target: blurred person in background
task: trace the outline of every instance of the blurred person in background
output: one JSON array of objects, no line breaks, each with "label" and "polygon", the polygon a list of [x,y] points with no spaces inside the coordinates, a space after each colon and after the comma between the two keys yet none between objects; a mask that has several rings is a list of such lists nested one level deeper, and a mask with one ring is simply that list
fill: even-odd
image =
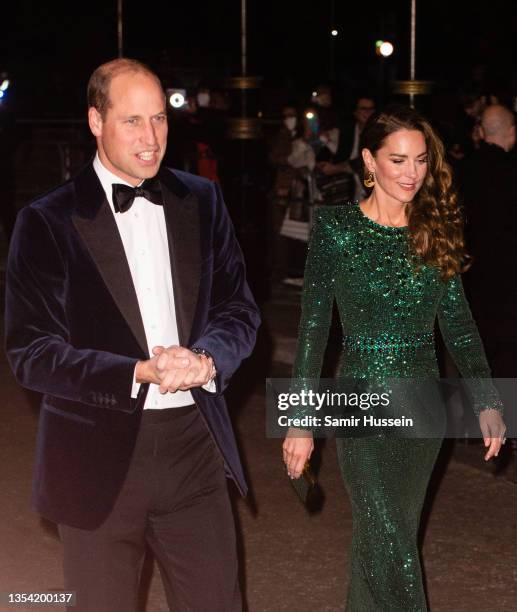
[{"label": "blurred person in background", "polygon": [[329,85],[323,84],[319,84],[312,93],[311,98],[311,103],[318,116],[319,127],[322,131],[326,131],[337,126],[339,122],[338,113],[335,107],[332,89]]},{"label": "blurred person in background", "polygon": [[[473,258],[472,266],[466,275],[466,287],[473,313],[478,324],[493,375],[497,378],[517,378],[517,285],[514,280],[517,267],[517,250],[514,245],[517,234],[517,165],[514,155],[516,136],[515,115],[509,108],[499,105],[492,105],[485,108],[480,117],[481,144],[465,161],[460,177],[460,181],[467,221],[466,230],[469,251]],[[509,452],[513,450],[513,460],[509,475],[514,479],[517,475],[515,463],[515,440],[511,440],[501,460],[501,468],[510,461]],[[508,402],[515,401],[510,396]]]},{"label": "blurred person in background", "polygon": [[360,157],[360,140],[362,132],[369,118],[376,110],[376,105],[374,99],[370,97],[363,96],[357,98],[353,114],[353,119],[343,123],[341,131],[341,136],[339,150],[340,156],[348,160],[356,159]]},{"label": "blurred person in background", "polygon": [[[491,105],[482,112],[480,125],[482,138],[478,149],[465,160],[463,171],[459,175],[459,179],[467,221],[466,228],[467,243],[474,261],[466,277],[473,310],[493,369],[498,377],[510,376],[509,368],[513,369],[513,376],[517,375],[517,289],[513,278],[517,264],[517,252],[515,248],[515,237],[517,233],[517,165],[512,154],[516,139],[515,115],[508,108],[498,105]],[[499,358],[497,347],[506,339],[508,342],[513,335],[512,350],[505,350]]]},{"label": "blurred person in background", "polygon": [[[362,165],[359,158],[361,134],[368,119],[374,113],[376,108],[374,100],[368,97],[359,97],[356,101],[352,120],[342,122],[338,127],[338,133],[335,143],[336,148],[332,155],[328,155],[326,159],[320,156],[318,167],[319,171],[327,177],[329,184],[341,182],[339,177],[347,183],[340,186],[341,201],[346,199],[355,200],[361,200],[366,194],[363,184],[361,170]],[[329,203],[338,203],[339,198],[329,197]],[[353,180],[353,185],[347,184],[351,176]]]},{"label": "blurred person in background", "polygon": [[449,141],[447,154],[454,169],[460,171],[463,160],[479,148],[482,139],[480,122],[483,111],[490,105],[498,104],[498,99],[496,95],[492,93],[483,94],[476,92],[462,95],[462,106],[453,128],[450,136],[447,140]]},{"label": "blurred person in background", "polygon": [[224,150],[227,110],[219,107],[225,100],[224,95],[218,102],[218,94],[213,95],[208,84],[201,83],[198,88],[196,96],[197,106],[197,116],[199,125],[197,143],[197,174],[220,183],[220,168],[224,158]]},{"label": "blurred person in background", "polygon": [[197,127],[197,103],[194,95],[192,91],[187,91],[184,105],[179,108],[174,108],[168,101],[167,106],[167,113],[169,129],[167,139],[167,146],[164,159],[165,164],[170,167],[189,172],[195,172],[195,147],[194,145]]},{"label": "blurred person in background", "polygon": [[192,173],[214,181],[219,182],[219,157],[223,148],[225,124],[225,113],[210,106],[211,98],[209,89],[202,85],[197,92],[190,90],[187,94],[184,106],[178,109],[169,109],[170,122],[169,141],[165,162],[169,165]]},{"label": "blurred person in background", "polygon": [[317,115],[315,110],[308,111],[309,118],[298,111],[295,105],[286,105],[282,111],[282,124],[271,147],[269,161],[275,169],[275,177],[273,191],[272,231],[270,235],[274,245],[273,249],[272,278],[273,282],[280,281],[297,286],[301,285],[311,213],[310,209],[314,203],[313,172],[315,164],[315,157],[311,143],[317,139]]}]

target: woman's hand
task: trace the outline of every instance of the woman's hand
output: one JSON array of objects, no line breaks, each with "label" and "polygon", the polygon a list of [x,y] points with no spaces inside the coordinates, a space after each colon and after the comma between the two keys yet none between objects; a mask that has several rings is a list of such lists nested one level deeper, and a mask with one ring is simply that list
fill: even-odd
[{"label": "woman's hand", "polygon": [[498,456],[501,446],[505,443],[506,439],[505,436],[506,428],[500,412],[494,409],[484,409],[479,416],[479,422],[484,441],[485,447],[489,447],[484,458],[487,461],[494,456]]},{"label": "woman's hand", "polygon": [[295,428],[289,428],[283,444],[283,457],[289,477],[295,479],[300,477],[306,463],[309,459],[314,448],[314,445],[312,432]]}]

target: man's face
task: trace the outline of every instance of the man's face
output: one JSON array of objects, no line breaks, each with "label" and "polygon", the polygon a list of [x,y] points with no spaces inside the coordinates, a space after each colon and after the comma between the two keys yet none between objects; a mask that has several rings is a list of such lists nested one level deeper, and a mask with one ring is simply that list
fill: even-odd
[{"label": "man's face", "polygon": [[365,98],[360,98],[357,102],[356,108],[354,112],[354,116],[357,122],[361,128],[365,125],[370,116],[375,112],[375,104],[373,100]]},{"label": "man's face", "polygon": [[110,84],[109,93],[110,104],[104,120],[95,108],[89,108],[89,122],[92,132],[96,138],[99,157],[104,166],[119,177],[135,187],[143,180],[155,176],[165,153],[167,138],[167,117],[163,92],[157,82],[150,76],[142,72],[125,72],[114,77]]}]

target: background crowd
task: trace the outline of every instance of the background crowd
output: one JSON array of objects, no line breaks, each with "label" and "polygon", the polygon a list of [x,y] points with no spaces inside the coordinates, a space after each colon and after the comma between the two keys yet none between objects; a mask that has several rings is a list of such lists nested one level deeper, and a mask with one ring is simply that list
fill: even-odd
[{"label": "background crowd", "polygon": [[[360,138],[368,118],[382,107],[373,89],[357,90],[353,96],[335,90],[327,83],[320,83],[311,91],[276,92],[275,103],[267,103],[268,112],[262,115],[262,138],[251,146],[244,174],[236,161],[242,153],[228,138],[227,121],[231,113],[231,100],[224,88],[201,80],[197,87],[186,91],[184,104],[179,108],[169,107],[169,139],[165,164],[220,182],[247,258],[250,276],[262,277],[269,288],[283,284],[298,288],[302,286],[307,244],[315,207],[363,199],[365,194]],[[506,93],[479,92],[450,97],[447,106],[437,97],[417,97],[417,107],[422,106],[444,141],[463,207],[468,250],[471,256],[471,266],[463,277],[469,300],[482,336],[494,376],[500,378],[517,377],[517,287],[513,281],[517,260],[514,238],[517,233],[517,159],[515,123],[516,98]],[[4,194],[1,209],[4,235],[9,240],[17,210],[30,199],[20,188],[18,166],[37,166],[20,147],[21,128],[4,104],[0,117],[0,156]],[[453,368],[444,356],[444,375],[455,375]],[[261,284],[252,278],[255,292],[261,300]],[[93,150],[93,144],[87,141],[85,159]]]}]

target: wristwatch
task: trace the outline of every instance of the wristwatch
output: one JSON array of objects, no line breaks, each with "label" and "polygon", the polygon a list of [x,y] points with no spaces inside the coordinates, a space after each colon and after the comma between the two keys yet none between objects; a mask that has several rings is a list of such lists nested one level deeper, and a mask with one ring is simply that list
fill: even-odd
[{"label": "wristwatch", "polygon": [[215,365],[214,359],[210,352],[202,348],[196,347],[189,349],[194,353],[208,360],[209,358],[211,361],[211,368],[210,377],[209,381],[213,381],[217,375],[217,371]]}]

